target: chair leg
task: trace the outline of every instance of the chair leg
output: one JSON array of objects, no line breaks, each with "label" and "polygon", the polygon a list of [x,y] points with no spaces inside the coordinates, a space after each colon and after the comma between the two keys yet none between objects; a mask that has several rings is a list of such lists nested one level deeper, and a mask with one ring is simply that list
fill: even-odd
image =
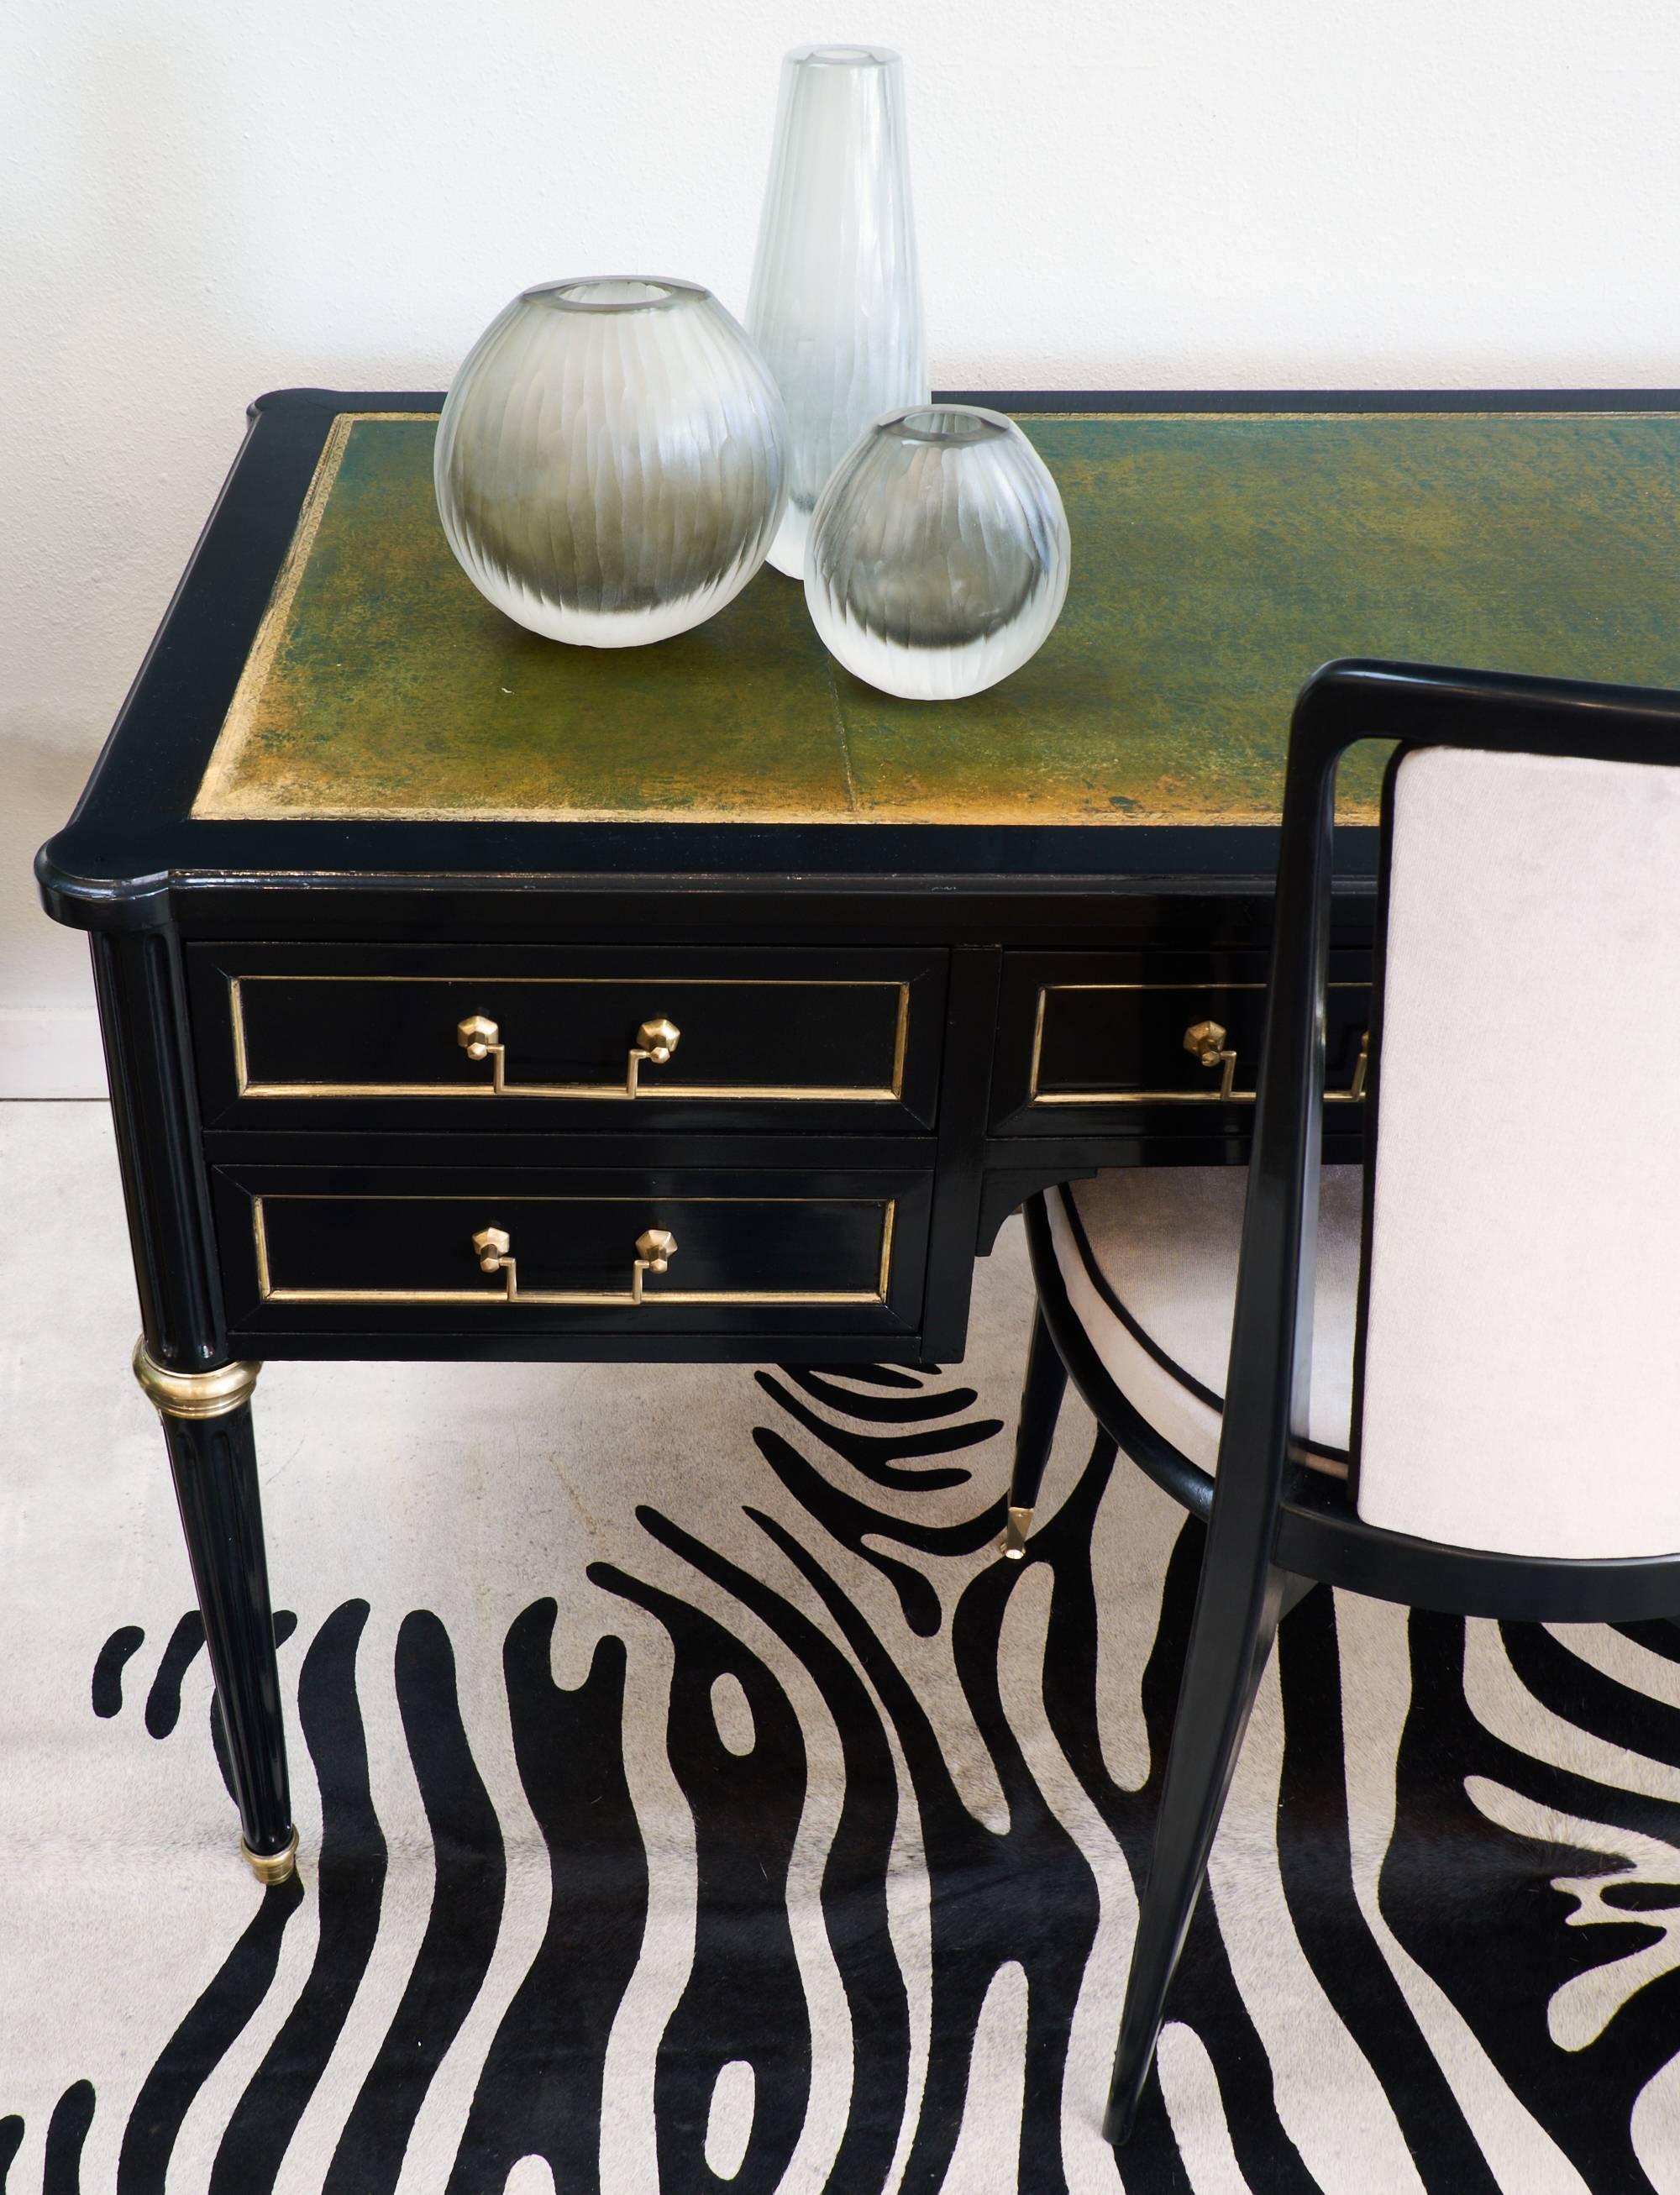
[{"label": "chair leg", "polygon": [[1285,1573],[1280,1599],[1278,1620],[1280,1623],[1293,1610],[1320,1581],[1311,1576]]},{"label": "chair leg", "polygon": [[1217,1535],[1211,1532],[1169,1750],[1160,1809],[1131,1962],[1104,2129],[1106,2139],[1118,2146],[1129,2137],[1154,2054],[1167,1993],[1205,1876],[1208,1860],[1251,1710],[1286,1596],[1297,1600],[1307,1584],[1270,1567],[1257,1599],[1249,1593],[1252,1569],[1240,1547],[1228,1564],[1218,1563]]},{"label": "chair leg", "polygon": [[1022,1560],[1067,1380],[1067,1374],[1040,1310],[1035,1312],[1020,1411],[1005,1531],[1000,1551],[1007,1559]]}]

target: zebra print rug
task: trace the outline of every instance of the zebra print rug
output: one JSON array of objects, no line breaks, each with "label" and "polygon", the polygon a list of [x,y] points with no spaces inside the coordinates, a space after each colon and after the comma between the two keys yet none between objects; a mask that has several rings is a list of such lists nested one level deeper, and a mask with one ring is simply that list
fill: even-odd
[{"label": "zebra print rug", "polygon": [[1680,2191],[1680,1631],[1467,1625],[1315,1592],[1287,1619],[1244,1754],[1138,2134],[1116,2162],[1097,2127],[1200,1552],[1194,1530],[1069,1407],[1027,1564],[993,1560],[1030,1294],[1016,1231],[981,1270],[969,1360],[945,1372],[273,1365],[256,1398],[302,1848],[299,1880],[262,1893],[239,1864],[157,1427],[124,1369],[135,1317],[103,1108],[0,1108],[9,1227],[0,1279],[10,1388],[0,1468],[0,2187],[32,2195],[691,2195],[691,2192],[1257,2195],[1613,2195]]}]

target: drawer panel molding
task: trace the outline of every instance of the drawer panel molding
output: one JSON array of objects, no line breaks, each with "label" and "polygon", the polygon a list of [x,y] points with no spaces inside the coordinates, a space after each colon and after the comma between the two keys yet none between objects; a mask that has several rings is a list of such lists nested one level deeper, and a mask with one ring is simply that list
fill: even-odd
[{"label": "drawer panel molding", "polygon": [[780,1332],[913,1334],[920,1319],[931,1198],[930,1176],[899,1168],[856,1175],[762,1169],[285,1167],[237,1162],[213,1169],[213,1195],[231,1328],[329,1333],[762,1333],[770,1355]]},{"label": "drawer panel molding", "polygon": [[[991,1133],[1021,1136],[1168,1126],[1175,1118],[1211,1120],[1254,1105],[1267,995],[1265,954],[1234,951],[1218,954],[1154,956],[1147,969],[1137,954],[1013,954],[1007,956],[1000,1005]],[[1326,1103],[1357,1120],[1365,1090],[1370,1005],[1368,959],[1343,949],[1333,955],[1326,996]]]},{"label": "drawer panel molding", "polygon": [[[1263,1010],[1266,985],[1259,982],[1200,985],[1097,982],[1039,987],[1028,1078],[1028,1103],[1036,1107],[1077,1105],[1124,1106],[1255,1103],[1257,1089],[1236,1086],[1239,1071],[1252,1074],[1257,1068],[1259,1044],[1255,1025]],[[1186,1023],[1177,1048],[1211,1074],[1203,1086],[1091,1087],[1081,1083],[1051,1085],[1044,1072],[1044,1040],[1047,1018],[1057,1005],[1112,1003],[1117,1019],[1159,1017],[1162,1007],[1173,1030],[1182,1011],[1197,1017]],[[1365,1011],[1369,1003],[1369,985],[1334,982],[1327,987],[1328,1049],[1332,1054],[1346,1048],[1348,1016],[1343,1005]],[[1368,1058],[1368,1028],[1360,1028],[1345,1086],[1326,1086],[1326,1103],[1357,1103],[1362,1099]],[[1212,1009],[1228,1011],[1233,994],[1244,994],[1242,1018],[1251,1040],[1242,1046],[1232,1044],[1227,1024],[1214,1018]],[[1179,1066],[1171,1043],[1155,1046],[1151,1064]],[[1339,991],[1356,994],[1344,1002],[1336,996]],[[1139,1051],[1150,1051],[1146,1035]]]},{"label": "drawer panel molding", "polygon": [[[385,1108],[387,1117],[526,1116],[541,1104],[576,1115],[657,1109],[663,1119],[808,1120],[815,1126],[853,1108],[901,1127],[932,1125],[943,1021],[944,954],[676,948],[665,953],[417,952],[405,966],[400,949],[195,948],[193,1007],[209,1037],[198,1046],[205,1121],[348,1120]],[[217,1023],[227,1047],[218,1059]]]},{"label": "drawer panel molding", "polygon": [[[318,1197],[257,1195],[251,1207],[259,1295],[265,1304],[451,1304],[492,1309],[553,1305],[884,1305],[889,1298],[896,1199],[600,1198],[584,1194],[563,1197]],[[864,1263],[872,1268],[861,1285],[835,1284],[705,1287],[648,1286],[647,1274],[665,1274],[677,1262],[682,1245],[671,1229],[648,1224],[632,1237],[630,1230],[642,1217],[689,1215],[707,1206],[719,1207],[713,1227],[702,1230],[713,1262],[746,1269],[759,1259],[809,1262],[789,1240],[844,1206],[879,1242],[868,1242]],[[460,1264],[494,1276],[475,1286],[337,1286],[317,1278],[291,1286],[274,1276],[279,1265],[337,1261],[331,1237],[355,1231],[365,1220],[364,1253],[376,1262],[458,1252]],[[624,1287],[521,1284],[518,1276],[518,1244],[529,1238],[544,1262],[597,1264],[614,1255],[598,1241],[623,1233]],[[565,1250],[556,1253],[554,1228],[537,1227],[529,1236],[492,1223],[469,1227],[472,1217],[493,1211],[509,1218],[533,1205],[561,1208],[545,1217],[564,1220]],[[856,1240],[837,1247],[837,1257],[858,1264]],[[729,1245],[730,1222],[738,1223],[739,1247]],[[331,1241],[320,1246],[324,1220]],[[603,1223],[600,1207],[613,1207]]]},{"label": "drawer panel molding", "polygon": [[[665,1066],[678,1051],[683,1032],[663,1011],[628,1027],[624,1073],[610,1080],[521,1080],[509,1067],[500,1022],[475,1010],[451,1024],[449,1000],[461,987],[445,979],[397,976],[376,977],[247,976],[233,978],[230,986],[237,1096],[309,1098],[501,1097],[570,1100],[728,1099],[896,1103],[901,1099],[910,1005],[909,985],[869,982],[688,977],[634,987],[647,998],[728,989],[787,994],[767,1000],[762,1051],[773,1061],[783,1040],[787,1011],[799,1000],[835,1006],[837,1024],[844,1018],[843,1005],[827,994],[841,991],[874,994],[857,1000],[865,1023],[858,1079],[826,1082],[797,1079],[684,1081],[680,1074],[642,1082],[642,1065]],[[492,1060],[483,1079],[440,1074],[425,1080],[309,1079],[301,1075],[252,1073],[250,1005],[263,983],[291,988],[307,982],[339,986],[342,996],[325,1008],[357,1024],[358,1048],[371,1048],[384,1014],[365,1015],[357,992],[377,982],[430,988],[440,1011],[424,1015],[427,1034],[446,1060],[446,1040],[472,1061]],[[587,989],[629,989],[615,978],[498,978],[492,988],[500,994],[515,986],[548,993],[535,1001],[544,1017],[562,1015],[572,1002],[560,994]],[[613,1011],[605,1000],[595,1013],[581,1018],[605,1020]],[[421,1017],[404,1012],[405,1035]],[[261,1039],[263,1002],[256,1005]]]}]

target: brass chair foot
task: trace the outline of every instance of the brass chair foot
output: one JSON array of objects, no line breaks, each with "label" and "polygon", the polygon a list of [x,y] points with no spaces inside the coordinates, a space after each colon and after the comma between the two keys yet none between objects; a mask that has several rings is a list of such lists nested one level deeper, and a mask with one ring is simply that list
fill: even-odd
[{"label": "brass chair foot", "polygon": [[1008,1507],[1006,1526],[1000,1548],[1001,1556],[1006,1560],[1019,1561],[1024,1558],[1032,1527],[1033,1511],[1032,1506],[1020,1507]]},{"label": "brass chair foot", "polygon": [[298,1840],[297,1831],[294,1827],[287,1845],[278,1853],[263,1856],[252,1852],[241,1838],[241,1853],[259,1881],[266,1887],[285,1883],[295,1874]]}]

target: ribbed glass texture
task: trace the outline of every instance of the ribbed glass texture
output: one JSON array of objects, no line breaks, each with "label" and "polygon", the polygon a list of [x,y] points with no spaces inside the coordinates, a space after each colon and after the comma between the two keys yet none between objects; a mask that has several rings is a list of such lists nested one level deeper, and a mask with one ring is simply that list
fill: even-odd
[{"label": "ribbed glass texture", "polygon": [[1054,627],[1066,598],[1071,569],[1069,530],[1056,483],[1027,437],[1008,417],[978,406],[935,406],[901,411],[874,423],[847,454],[819,500],[808,547],[805,585],[809,611],[826,646],[849,671],[883,691],[911,700],[950,700],[980,692],[1012,674],[1034,654]]},{"label": "ribbed glass texture", "polygon": [[670,279],[617,278],[547,283],[522,292],[486,331],[457,374],[440,419],[434,468],[439,510],[451,547],[471,580],[492,603],[525,626],[551,639],[598,647],[633,646],[661,640],[700,624],[734,597],[761,567],[780,520],[785,496],[786,418],[774,379],[740,326],[705,288]]},{"label": "ribbed glass texture", "polygon": [[745,322],[781,388],[790,419],[790,498],[769,561],[786,575],[802,577],[811,514],[829,475],[863,429],[882,412],[929,399],[925,333],[910,191],[901,64],[896,54],[874,46],[811,46],[795,49],[784,60],[775,138]]}]

